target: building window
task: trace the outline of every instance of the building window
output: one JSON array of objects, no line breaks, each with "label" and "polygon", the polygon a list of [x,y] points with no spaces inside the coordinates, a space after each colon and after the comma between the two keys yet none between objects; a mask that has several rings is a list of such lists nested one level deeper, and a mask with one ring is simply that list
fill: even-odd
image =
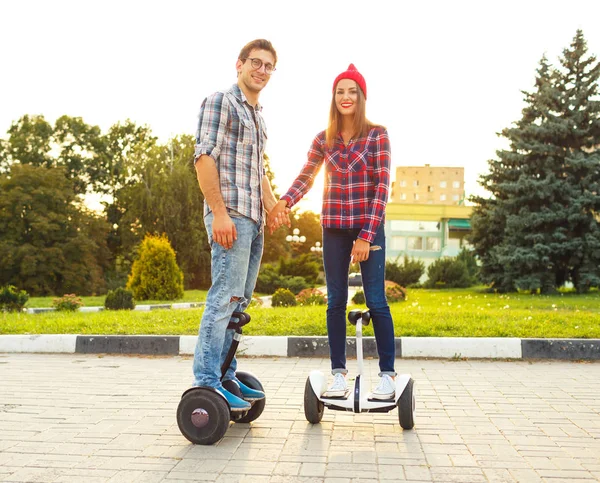
[{"label": "building window", "polygon": [[417,193],[414,194],[414,199],[415,201],[419,200],[419,194]]},{"label": "building window", "polygon": [[422,237],[408,237],[407,239],[408,243],[408,247],[407,245],[408,250],[422,250],[423,248],[423,241]]},{"label": "building window", "polygon": [[446,196],[445,194],[441,194],[440,197],[440,201],[446,201]]},{"label": "building window", "polygon": [[439,251],[440,249],[440,239],[436,237],[427,237],[426,240],[426,250],[429,251]]},{"label": "building window", "polygon": [[406,180],[401,180],[400,182],[400,186],[402,187],[406,187],[407,183],[406,184]]},{"label": "building window", "polygon": [[419,181],[417,180],[413,180],[413,185],[414,187],[418,187],[419,185]]},{"label": "building window", "polygon": [[459,189],[460,187],[460,182],[458,181],[453,181],[453,184],[452,185],[454,189]]},{"label": "building window", "polygon": [[453,199],[454,201],[458,201],[459,199],[459,195],[455,194],[454,196],[453,194]]},{"label": "building window", "polygon": [[401,193],[400,198],[402,200],[406,200],[406,193]]},{"label": "building window", "polygon": [[429,192],[433,192],[433,186],[428,186],[427,191]]},{"label": "building window", "polygon": [[393,236],[392,239],[392,250],[402,251],[406,249],[406,241],[405,237],[401,236]]},{"label": "building window", "polygon": [[440,232],[440,226],[439,222],[431,221],[420,221],[398,220],[391,220],[390,227],[392,232],[414,232],[418,231],[435,232]]},{"label": "building window", "polygon": [[440,184],[440,188],[446,188],[447,186],[447,182],[445,181],[441,181]]}]

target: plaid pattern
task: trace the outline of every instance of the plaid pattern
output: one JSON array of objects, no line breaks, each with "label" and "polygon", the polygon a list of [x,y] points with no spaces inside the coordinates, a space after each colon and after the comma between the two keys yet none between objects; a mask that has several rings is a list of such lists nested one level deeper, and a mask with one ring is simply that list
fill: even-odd
[{"label": "plaid pattern", "polygon": [[302,170],[286,194],[280,198],[287,201],[289,207],[293,206],[309,191],[323,163],[325,166],[325,177],[321,223],[324,228],[351,229],[361,229],[358,237],[372,243],[378,228],[384,219],[386,206],[389,194],[391,154],[388,133],[384,127],[373,127],[366,137],[351,140],[347,147],[339,135],[332,150],[328,150],[325,141],[325,131],[319,133],[315,138],[308,153],[308,159]]},{"label": "plaid pattern", "polygon": [[[221,193],[226,206],[261,224],[263,217],[262,192],[261,180],[264,174],[263,156],[267,138],[265,122],[260,113],[263,108],[259,105],[253,109],[236,83],[229,90],[217,92],[204,100],[200,110],[198,128],[196,133],[195,162],[203,153],[214,159],[219,175]],[[205,200],[204,207],[204,216],[212,211]]]}]

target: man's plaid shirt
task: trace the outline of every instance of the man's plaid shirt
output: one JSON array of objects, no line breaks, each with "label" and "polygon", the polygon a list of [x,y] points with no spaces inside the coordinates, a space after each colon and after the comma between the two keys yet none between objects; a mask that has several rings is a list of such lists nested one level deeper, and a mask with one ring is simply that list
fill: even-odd
[{"label": "man's plaid shirt", "polygon": [[[263,219],[262,188],[261,183],[264,173],[263,155],[267,138],[265,122],[260,113],[262,108],[258,104],[255,109],[250,105],[238,85],[234,84],[229,90],[217,92],[204,100],[200,109],[198,129],[196,134],[195,161],[204,154],[214,158],[219,176],[221,193],[226,207],[234,210],[260,223]],[[212,210],[205,201],[204,206],[204,216]]]},{"label": "man's plaid shirt", "polygon": [[286,200],[289,207],[293,206],[309,191],[323,163],[325,166],[325,177],[321,223],[324,228],[349,229],[361,229],[358,237],[372,243],[379,226],[384,220],[386,206],[389,194],[391,154],[387,130],[382,127],[373,127],[366,137],[351,140],[347,147],[339,134],[332,150],[327,149],[324,130],[316,136],[308,153],[308,160],[290,189],[281,199]]}]

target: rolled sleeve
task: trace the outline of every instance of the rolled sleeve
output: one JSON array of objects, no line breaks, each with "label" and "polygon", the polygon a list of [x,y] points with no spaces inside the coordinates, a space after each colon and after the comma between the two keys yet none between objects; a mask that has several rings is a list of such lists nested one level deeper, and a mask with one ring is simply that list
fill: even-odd
[{"label": "rolled sleeve", "polygon": [[230,106],[225,94],[221,92],[217,92],[204,100],[200,109],[198,127],[196,134],[195,155],[195,163],[201,155],[207,155],[216,160],[220,156],[226,132]]}]

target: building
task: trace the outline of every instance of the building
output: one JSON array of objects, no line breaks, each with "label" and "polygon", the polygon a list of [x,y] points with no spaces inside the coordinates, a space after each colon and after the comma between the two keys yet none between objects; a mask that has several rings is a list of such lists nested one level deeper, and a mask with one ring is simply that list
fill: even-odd
[{"label": "building", "polygon": [[426,267],[435,260],[447,256],[456,256],[464,246],[468,246],[465,236],[471,231],[470,220],[473,206],[456,205],[422,204],[388,203],[386,210],[386,259],[393,261],[404,255],[422,260]]},{"label": "building", "polygon": [[418,204],[460,205],[465,199],[464,182],[464,167],[433,167],[427,164],[423,166],[396,167],[396,180],[392,185],[391,203]]}]

